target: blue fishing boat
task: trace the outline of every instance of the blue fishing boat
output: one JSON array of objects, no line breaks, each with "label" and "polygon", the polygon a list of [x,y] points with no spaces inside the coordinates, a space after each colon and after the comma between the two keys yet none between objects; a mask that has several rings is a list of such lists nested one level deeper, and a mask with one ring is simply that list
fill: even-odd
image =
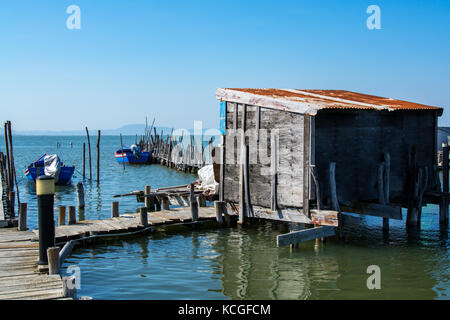
[{"label": "blue fishing boat", "polygon": [[29,165],[25,172],[25,176],[32,182],[35,182],[37,177],[43,175],[53,176],[55,179],[55,184],[64,185],[69,183],[73,175],[76,166],[67,166],[62,163],[57,155],[49,155],[46,153],[37,160]]},{"label": "blue fishing boat", "polygon": [[141,152],[139,148],[135,145],[132,145],[131,148],[126,147],[124,146],[120,149],[115,152],[115,157],[118,163],[120,164],[124,163],[135,164],[144,164],[148,162],[150,156],[150,152]]}]

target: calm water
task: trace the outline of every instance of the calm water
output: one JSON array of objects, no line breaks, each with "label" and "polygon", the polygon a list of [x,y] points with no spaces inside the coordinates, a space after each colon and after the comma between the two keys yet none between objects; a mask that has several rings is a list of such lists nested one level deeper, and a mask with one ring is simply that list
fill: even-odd
[{"label": "calm water", "polygon": [[[145,237],[138,237],[117,241],[102,241],[93,246],[77,248],[63,266],[78,265],[81,271],[81,288],[77,293],[99,299],[449,299],[450,293],[449,272],[449,231],[439,231],[437,207],[431,205],[423,209],[421,232],[406,232],[405,221],[391,221],[389,237],[383,236],[381,218],[365,217],[361,219],[353,217],[347,218],[343,241],[332,239],[316,247],[314,241],[303,243],[293,253],[287,248],[276,248],[276,235],[287,232],[286,226],[278,223],[263,222],[237,227],[218,229],[213,225],[195,229],[188,227],[167,227]],[[87,207],[84,214],[88,218],[109,218],[112,194],[123,193],[143,188],[147,183],[155,187],[187,183],[195,179],[193,175],[179,173],[157,165],[136,167],[128,166],[125,172],[115,161],[112,154],[119,144],[119,137],[102,137],[101,184],[86,184]],[[57,152],[68,163],[74,163],[80,171],[83,137],[16,137],[14,145],[18,172],[22,172],[21,167],[34,160],[43,152]],[[34,188],[21,181],[21,199],[28,202],[30,207],[30,225],[36,224],[35,207],[36,202]],[[368,290],[366,286],[368,276],[366,272],[368,265],[378,265],[381,269],[381,290]],[[57,204],[71,205],[77,201],[72,187],[66,187],[59,190],[56,200]],[[120,199],[121,212],[135,211],[138,206],[134,197]],[[134,137],[127,137],[125,142],[129,144],[134,141]],[[56,140],[62,144],[62,149],[56,150]],[[81,177],[77,174],[74,185]]]},{"label": "calm water", "polygon": [[[92,181],[82,179],[82,172],[83,142],[86,142],[86,175],[89,179],[89,172],[87,138],[80,136],[59,137],[47,136],[14,136],[14,155],[21,202],[28,202],[28,227],[37,228],[37,203],[36,192],[34,183],[30,183],[23,174],[28,165],[36,160],[44,153],[53,154],[58,154],[64,163],[68,165],[75,165],[75,173],[70,186],[56,186],[57,192],[55,196],[55,207],[62,205],[77,205],[76,186],[77,182],[83,181],[85,190],[85,197],[86,207],[84,211],[78,211],[78,219],[106,219],[110,217],[111,201],[119,201],[120,212],[136,212],[137,206],[136,197],[113,198],[113,194],[123,194],[135,190],[143,190],[146,184],[155,188],[189,183],[197,179],[196,175],[181,173],[159,165],[151,166],[128,165],[125,170],[117,162],[114,157],[114,152],[120,148],[120,136],[102,136],[100,146],[100,184],[96,182],[96,170],[97,156],[96,147],[97,139],[96,135],[91,135],[92,167]],[[123,143],[129,146],[134,143],[136,137],[124,136]],[[60,148],[56,149],[57,141],[61,144]],[[3,139],[0,149],[4,151]]]}]

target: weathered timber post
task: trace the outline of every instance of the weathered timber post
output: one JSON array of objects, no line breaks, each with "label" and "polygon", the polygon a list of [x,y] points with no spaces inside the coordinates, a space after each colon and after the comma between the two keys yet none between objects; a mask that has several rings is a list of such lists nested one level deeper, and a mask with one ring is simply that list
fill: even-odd
[{"label": "weathered timber post", "polygon": [[55,246],[55,233],[54,210],[54,195],[55,189],[54,178],[49,176],[41,176],[36,179],[36,191],[38,203],[39,244],[39,259],[37,263],[39,265],[48,265],[47,249]]},{"label": "weathered timber post", "polygon": [[115,201],[116,202],[112,202],[111,211],[111,216],[112,218],[117,217],[119,217],[119,202]]},{"label": "weathered timber post", "polygon": [[78,182],[76,187],[77,191],[78,207],[80,209],[84,209],[85,205],[85,201],[84,196],[85,196],[84,191],[84,187],[82,182]]},{"label": "weathered timber post", "polygon": [[204,195],[202,194],[198,195],[197,197],[199,205],[199,207],[204,207],[208,206],[206,204],[206,199]]},{"label": "weathered timber post", "polygon": [[331,209],[338,212],[338,220],[339,228],[338,226],[339,232],[339,238],[343,238],[344,217],[341,213],[338,200],[337,193],[335,174],[336,164],[335,162],[331,162],[329,166],[329,181],[330,185],[331,205]]},{"label": "weathered timber post", "polygon": [[86,145],[87,144],[83,143],[83,156],[82,160],[83,172],[83,182],[85,179],[85,170],[86,172],[85,168],[86,170],[85,166],[86,164],[85,157],[86,149]]},{"label": "weathered timber post", "polygon": [[448,204],[449,206],[447,195],[449,192],[449,147],[444,145],[443,150],[443,162],[442,160],[443,166],[443,190],[442,190],[444,194],[441,196],[439,208],[439,217],[440,225],[448,227],[449,215],[449,211]]},{"label": "weathered timber post", "polygon": [[20,203],[19,217],[18,222],[18,230],[21,231],[26,231],[27,229],[27,203]]},{"label": "weathered timber post", "polygon": [[86,131],[88,143],[88,148],[89,164],[89,170],[90,180],[92,180],[92,170],[91,155],[91,151],[90,138],[88,129],[86,126]]},{"label": "weathered timber post", "polygon": [[222,201],[215,201],[214,203],[216,214],[216,220],[219,226],[221,226],[223,222],[223,206],[224,202]]},{"label": "weathered timber post", "polygon": [[98,130],[97,144],[96,148],[97,146],[97,183],[101,182],[100,181],[100,146],[101,132],[102,131]]},{"label": "weathered timber post", "polygon": [[195,197],[194,189],[194,185],[192,182],[190,185],[190,205],[191,211],[192,221],[198,221],[198,205],[197,201]]},{"label": "weathered timber post", "polygon": [[146,207],[149,212],[153,212],[155,211],[155,207],[154,198],[155,197],[151,196],[151,187],[152,186],[149,185],[145,186],[145,190],[144,194],[145,198],[144,202]]},{"label": "weathered timber post", "polygon": [[66,206],[59,206],[58,209],[58,226],[65,225],[66,215]]},{"label": "weathered timber post", "polygon": [[161,203],[158,197],[156,196],[154,196],[153,200],[154,198],[155,210],[156,211],[161,211]]},{"label": "weathered timber post", "polygon": [[271,210],[273,211],[277,211],[278,209],[277,194],[278,172],[278,138],[275,134],[271,134],[271,168],[270,166],[271,174]]},{"label": "weathered timber post", "polygon": [[141,207],[140,210],[140,223],[145,227],[149,226],[148,225],[148,216],[147,207]]},{"label": "weathered timber post", "polygon": [[[385,163],[381,163],[378,167],[377,185],[378,187],[378,199],[380,204],[382,205],[386,205],[386,203],[384,185],[385,177],[384,179],[385,171]],[[387,218],[383,218],[383,231],[388,231],[389,229],[389,219]]]},{"label": "weathered timber post", "polygon": [[243,145],[240,149],[241,149],[240,154],[239,173],[240,171],[239,180],[239,218],[238,222],[239,224],[243,224],[244,223],[245,215],[245,194],[244,167],[244,157],[245,150]]},{"label": "weathered timber post", "polygon": [[162,209],[165,210],[170,210],[170,205],[169,198],[165,196],[165,197],[162,198]]},{"label": "weathered timber post", "polygon": [[412,149],[408,154],[409,158],[409,174],[408,179],[409,177],[408,190],[408,203],[406,225],[407,227],[417,225],[417,210],[414,209],[417,204],[417,176],[418,178],[417,171],[417,145],[414,145]]},{"label": "weathered timber post", "polygon": [[59,247],[51,247],[47,249],[48,269],[49,276],[50,275],[59,274],[60,269],[59,260],[59,251],[60,251]]},{"label": "weathered timber post", "polygon": [[[384,182],[383,180],[384,196],[385,203],[387,206],[390,202],[390,174],[391,158],[389,153],[385,151],[384,156]],[[383,218],[383,229],[385,230],[389,230],[389,218]]]},{"label": "weathered timber post", "polygon": [[15,217],[15,193],[14,191],[10,191],[9,194],[9,198],[11,214],[11,218],[14,219]]},{"label": "weathered timber post", "polygon": [[63,282],[63,289],[64,297],[70,297],[75,298],[77,294],[76,289],[77,278],[73,275],[71,276],[64,277],[62,278]]},{"label": "weathered timber post", "polygon": [[76,210],[75,206],[69,206],[69,212],[68,223],[69,225],[76,224]]},{"label": "weathered timber post", "polygon": [[444,193],[448,193],[449,191],[449,157],[448,159],[449,153],[449,146],[445,146],[444,148],[443,146],[443,162],[442,166],[443,172],[443,191]]}]

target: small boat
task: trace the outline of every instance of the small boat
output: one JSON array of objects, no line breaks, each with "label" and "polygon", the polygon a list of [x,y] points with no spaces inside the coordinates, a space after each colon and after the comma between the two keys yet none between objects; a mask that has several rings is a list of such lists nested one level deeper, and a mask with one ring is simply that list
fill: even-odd
[{"label": "small boat", "polygon": [[141,152],[137,146],[132,144],[131,148],[126,147],[124,146],[120,149],[115,152],[115,157],[118,163],[120,164],[124,163],[135,164],[144,164],[148,162],[150,156],[150,152]]},{"label": "small boat", "polygon": [[72,177],[76,166],[67,166],[62,163],[57,155],[49,155],[46,153],[34,162],[29,165],[25,172],[25,175],[29,181],[35,182],[37,177],[44,175],[53,176],[55,179],[55,184],[62,185],[68,184]]}]

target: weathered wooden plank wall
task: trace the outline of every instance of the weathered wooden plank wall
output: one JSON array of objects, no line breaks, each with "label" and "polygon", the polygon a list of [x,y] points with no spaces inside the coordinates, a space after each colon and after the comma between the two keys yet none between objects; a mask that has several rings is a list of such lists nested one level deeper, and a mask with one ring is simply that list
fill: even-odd
[{"label": "weathered wooden plank wall", "polygon": [[328,175],[329,162],[336,162],[336,182],[339,200],[349,201],[372,200],[377,199],[377,168],[384,158],[384,152],[389,152],[391,157],[390,191],[393,198],[407,195],[408,155],[409,149],[416,143],[418,147],[417,166],[432,166],[435,162],[434,150],[435,130],[434,125],[436,116],[434,111],[396,111],[392,112],[384,111],[354,110],[328,110],[320,110],[315,118],[315,158],[323,199],[330,197]]},{"label": "weathered wooden plank wall", "polygon": [[[260,108],[259,121],[259,135],[257,135],[257,122],[258,116],[257,107],[248,105],[246,113],[246,143],[250,146],[249,158],[250,162],[249,171],[250,191],[252,204],[264,207],[270,207],[271,203],[270,174],[270,140],[273,129],[278,129],[279,149],[278,181],[277,190],[277,201],[280,208],[287,207],[302,207],[303,199],[303,137],[304,115],[264,108]],[[235,111],[236,103],[227,103],[226,127],[227,131],[225,143],[224,200],[236,202],[239,198],[239,171],[238,162],[240,158],[240,152],[241,138],[240,133],[233,132],[233,128],[242,129],[242,105],[238,105],[237,120]]]}]

